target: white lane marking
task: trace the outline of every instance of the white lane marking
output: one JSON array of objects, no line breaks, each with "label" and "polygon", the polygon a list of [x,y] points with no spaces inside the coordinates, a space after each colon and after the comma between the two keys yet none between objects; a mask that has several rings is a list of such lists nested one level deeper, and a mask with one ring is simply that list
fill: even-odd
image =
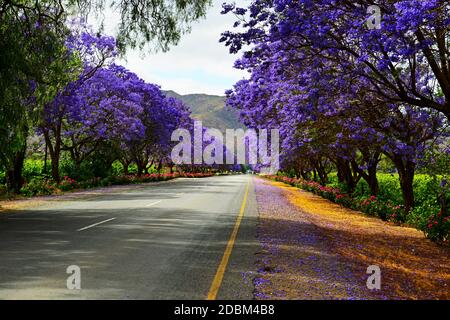
[{"label": "white lane marking", "polygon": [[175,195],[179,196],[184,194],[186,193],[178,193]]},{"label": "white lane marking", "polygon": [[101,224],[117,219],[115,218],[111,218],[106,220],[90,225],[79,229],[76,231],[83,231],[85,230]]},{"label": "white lane marking", "polygon": [[144,207],[149,207],[159,203],[163,201],[161,200],[154,202],[147,205]]}]

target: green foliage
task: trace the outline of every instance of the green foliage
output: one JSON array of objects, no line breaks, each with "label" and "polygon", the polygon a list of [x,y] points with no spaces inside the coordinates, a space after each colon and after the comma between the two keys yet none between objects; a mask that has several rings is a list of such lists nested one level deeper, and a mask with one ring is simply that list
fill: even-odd
[{"label": "green foliage", "polygon": [[21,194],[25,196],[49,195],[61,192],[62,191],[68,191],[76,189],[86,189],[96,187],[101,187],[115,185],[123,185],[154,182],[171,180],[179,177],[194,178],[210,177],[214,173],[165,173],[161,174],[155,173],[140,176],[132,175],[114,175],[103,178],[99,177],[90,178],[82,181],[78,181],[68,176],[64,176],[64,177],[58,186],[54,181],[40,177],[34,177],[22,187]]},{"label": "green foliage", "polygon": [[[113,174],[113,169],[110,163],[104,161],[104,159],[100,157],[91,157],[83,162],[77,166],[75,162],[65,154],[60,161],[60,172],[61,176],[68,176],[80,181],[89,180],[97,177],[104,178],[109,176]],[[117,170],[117,164],[116,167]]]},{"label": "green foliage", "polygon": [[416,205],[419,206],[426,204],[430,204],[432,202],[437,204],[437,198],[441,188],[439,187],[440,179],[442,177],[436,176],[431,176],[423,174],[415,174],[414,181],[413,185],[415,193]]},{"label": "green foliage", "polygon": [[53,194],[58,192],[58,187],[57,189],[56,183],[44,179],[36,178],[32,178],[21,190],[21,194],[25,196],[48,195]]},{"label": "green foliage", "polygon": [[369,215],[378,217],[385,221],[389,220],[394,222],[401,223],[405,222],[406,218],[405,212],[402,206],[393,204],[391,201],[385,201],[381,200],[374,196],[365,197],[353,198],[353,201],[350,206],[352,209],[363,212]]},{"label": "green foliage", "polygon": [[[23,172],[23,176],[27,182],[34,178],[42,178],[45,176],[44,173],[44,160],[38,159],[26,159],[24,163]],[[50,164],[48,161],[47,165],[47,169],[49,173],[50,168]]]},{"label": "green foliage", "polygon": [[[440,189],[439,185],[441,178],[440,176],[431,176],[427,174],[416,174],[413,182],[416,204],[416,209],[437,211],[435,210],[439,208],[437,197]],[[399,178],[397,174],[381,173],[377,174],[379,185],[379,192],[377,196],[377,199],[384,202],[389,202],[395,205],[402,205],[403,201]],[[366,180],[361,179],[358,183],[351,197],[364,199],[370,197],[370,190]],[[330,176],[330,187],[338,188],[345,193],[345,185],[338,183],[336,174],[332,173]]]},{"label": "green foliage", "polygon": [[130,165],[128,169],[129,174],[137,174],[138,168],[136,164],[134,163]]},{"label": "green foliage", "polygon": [[436,148],[429,148],[426,153],[424,158],[419,163],[418,168],[418,172],[427,174],[432,176],[435,175],[450,175],[450,141],[447,141],[447,145],[444,144]]},{"label": "green foliage", "polygon": [[[395,204],[399,205],[403,203],[402,193],[399,181],[398,175],[394,174],[380,173],[377,176],[379,184],[379,192],[377,198],[383,201],[390,201]],[[365,180],[361,179],[358,183],[353,194],[354,197],[370,197],[370,188]]]},{"label": "green foliage", "polygon": [[[111,176],[120,176],[124,174],[122,164],[118,161],[114,161],[111,166],[100,158],[96,159],[93,157],[83,163],[77,168],[76,164],[65,154],[60,163],[60,173],[62,177],[70,177],[82,183],[85,181],[93,181],[96,179],[100,179],[107,178]],[[44,159],[26,159],[24,163],[23,173],[26,183],[34,179],[46,179],[50,178],[51,162],[47,161],[47,174],[44,174]],[[129,174],[134,176],[137,172],[137,166],[133,164],[129,166]],[[5,173],[0,170],[0,184],[5,183]],[[150,174],[158,173],[154,165],[148,170]]]},{"label": "green foliage", "polygon": [[[69,80],[67,69],[68,64],[65,43],[67,29],[64,25],[65,16],[61,5],[56,1],[26,1],[7,1],[3,3],[0,12],[0,143],[0,169],[7,171],[18,165],[16,154],[25,149],[30,128],[35,126],[41,113],[43,105],[52,99],[58,89],[66,85]],[[19,180],[17,175],[14,180]],[[16,185],[21,181],[15,181]]]},{"label": "green foliage", "polygon": [[80,9],[82,14],[86,14],[94,12],[103,16],[103,12],[109,7],[116,12],[120,12],[121,16],[118,28],[118,33],[116,37],[120,48],[124,49],[128,47],[134,48],[136,47],[143,48],[150,43],[154,45],[153,47],[164,51],[168,51],[170,44],[177,44],[183,34],[190,31],[190,22],[198,20],[205,15],[207,9],[211,3],[211,0],[193,0],[173,1],[163,0],[141,1],[124,1],[112,2],[104,0],[80,0],[76,1],[72,0],[68,0],[66,3],[78,4],[75,8]]},{"label": "green foliage", "polygon": [[71,178],[67,176],[65,176],[62,180],[58,186],[58,188],[62,191],[67,191],[79,188],[79,185],[76,180]]},{"label": "green foliage", "polygon": [[[406,216],[403,214],[396,214],[395,221],[404,222],[408,224],[424,230],[424,221],[431,215],[439,211],[440,207],[438,200],[440,176],[432,176],[425,174],[415,174],[413,185],[415,197],[415,206],[411,213]],[[377,173],[380,190],[377,199],[382,202],[386,203],[390,203],[394,206],[398,206],[403,204],[403,199],[398,176],[397,174]],[[352,196],[361,199],[368,198],[370,195],[368,184],[362,179],[358,184],[355,191]]]},{"label": "green foliage", "polygon": [[0,196],[7,194],[7,190],[6,186],[0,184]]},{"label": "green foliage", "polygon": [[450,216],[442,213],[440,210],[439,212],[434,214],[430,215],[426,221],[426,225],[423,226],[423,229],[427,237],[437,242],[442,242],[446,244],[450,244]]},{"label": "green foliage", "polygon": [[112,176],[113,175],[115,176],[123,174],[124,170],[123,166],[120,162],[120,161],[115,160],[117,161],[114,161],[111,167]]},{"label": "green foliage", "polygon": [[349,194],[339,187],[335,173],[330,174],[330,175],[330,185],[323,186],[316,182],[303,180],[281,175],[275,176],[269,176],[269,178],[292,185],[305,190],[316,194],[341,205],[367,214],[398,223],[404,223],[422,230],[431,240],[439,242],[448,242],[450,229],[449,212],[441,213],[441,210],[438,196],[444,194],[446,198],[446,204],[450,203],[450,190],[445,190],[439,185],[442,177],[423,174],[416,174],[414,181],[414,189],[416,201],[416,206],[407,216],[402,206],[402,195],[397,175],[389,174],[378,174],[380,189],[379,197],[371,196],[367,183],[363,179],[359,182],[353,194]]}]

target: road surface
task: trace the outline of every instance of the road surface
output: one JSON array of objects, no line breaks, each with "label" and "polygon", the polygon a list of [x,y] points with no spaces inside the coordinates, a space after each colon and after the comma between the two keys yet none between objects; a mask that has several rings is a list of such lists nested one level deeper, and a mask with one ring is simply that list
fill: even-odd
[{"label": "road surface", "polygon": [[[213,293],[213,297],[220,299],[251,299],[253,287],[254,255],[258,248],[255,234],[257,217],[255,198],[251,176],[239,175],[194,179],[178,179],[166,182],[131,187],[125,191],[120,191],[69,201],[56,201],[34,208],[8,213],[0,214],[0,299],[205,299]],[[73,264],[81,269],[81,290],[71,290],[67,289],[67,268]],[[244,215],[237,230],[240,212]],[[219,266],[227,268],[221,276]],[[236,238],[232,240],[233,230],[238,231]]]}]

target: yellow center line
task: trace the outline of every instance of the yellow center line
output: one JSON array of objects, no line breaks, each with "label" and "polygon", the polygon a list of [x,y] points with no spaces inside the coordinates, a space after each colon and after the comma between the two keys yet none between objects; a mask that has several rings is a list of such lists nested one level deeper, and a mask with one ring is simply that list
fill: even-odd
[{"label": "yellow center line", "polygon": [[219,265],[212,283],[207,296],[207,300],[215,300],[221,285],[228,262],[234,245],[241,222],[244,215],[248,194],[249,190],[250,180],[249,180],[246,186],[246,188],[243,201],[241,206],[240,211],[225,250],[221,261]]}]

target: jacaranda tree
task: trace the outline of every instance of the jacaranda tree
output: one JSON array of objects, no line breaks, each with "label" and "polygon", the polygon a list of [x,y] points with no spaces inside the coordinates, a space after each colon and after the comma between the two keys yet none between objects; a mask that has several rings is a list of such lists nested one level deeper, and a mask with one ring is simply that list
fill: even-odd
[{"label": "jacaranda tree", "polygon": [[240,59],[236,60],[236,67],[250,72],[250,78],[239,82],[228,93],[228,104],[240,110],[242,121],[250,128],[279,128],[282,141],[282,165],[285,170],[293,170],[307,179],[309,171],[324,184],[328,182],[327,173],[334,168],[340,182],[344,183],[350,193],[360,179],[366,180],[374,196],[378,193],[377,166],[383,154],[391,160],[399,174],[406,213],[414,206],[413,181],[416,166],[427,150],[444,140],[449,131],[444,129],[450,116],[449,55],[450,32],[449,5],[447,1],[379,1],[380,16],[371,16],[373,7],[370,1],[284,1],[253,0],[247,9],[225,4],[223,13],[233,12],[238,18],[234,26],[237,31],[225,31],[221,39],[233,53],[244,51]]}]

